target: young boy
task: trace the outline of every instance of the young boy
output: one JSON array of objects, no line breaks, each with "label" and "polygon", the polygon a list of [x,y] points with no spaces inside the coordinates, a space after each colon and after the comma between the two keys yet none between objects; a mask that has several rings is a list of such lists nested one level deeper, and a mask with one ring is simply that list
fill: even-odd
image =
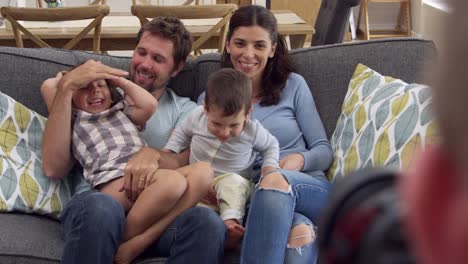
[{"label": "young boy", "polygon": [[233,69],[225,68],[210,75],[207,83],[205,99],[202,106],[195,109],[179,125],[174,131],[164,149],[178,153],[190,146],[190,163],[201,161],[208,161],[215,171],[214,188],[217,194],[217,201],[221,217],[227,226],[229,236],[225,247],[231,248],[238,244],[243,234],[244,229],[241,224],[244,216],[245,204],[253,189],[253,184],[249,179],[252,174],[252,167],[256,157],[256,151],[261,153],[263,160],[262,175],[279,168],[279,147],[278,142],[257,120],[248,120],[252,109],[252,89],[250,79],[242,73]]},{"label": "young boy", "polygon": [[[125,227],[125,240],[135,237],[142,236],[143,233],[136,234],[132,231],[136,226],[148,229],[173,207],[185,192],[187,185],[186,178],[178,171],[161,169],[139,182],[138,186],[142,191],[136,200],[130,200],[123,191],[124,179],[124,169],[130,157],[146,144],[139,134],[138,128],[143,128],[146,122],[156,110],[157,101],[149,92],[132,82],[122,77],[112,78],[110,82],[124,91],[126,99],[121,99],[121,95],[115,89],[109,87],[107,81],[103,79],[92,82],[86,86],[73,91],[71,97],[73,110],[72,127],[72,155],[83,166],[85,180],[94,188],[112,196],[121,203],[127,215],[127,219]],[[53,98],[60,80],[65,73],[61,72],[54,78],[49,79],[44,82],[41,88],[44,98]],[[157,212],[153,208],[158,208]],[[53,100],[44,100],[48,102]]]}]

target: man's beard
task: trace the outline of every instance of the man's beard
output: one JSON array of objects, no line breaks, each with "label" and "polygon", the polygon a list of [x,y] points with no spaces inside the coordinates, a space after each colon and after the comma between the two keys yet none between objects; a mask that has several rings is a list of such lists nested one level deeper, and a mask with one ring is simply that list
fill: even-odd
[{"label": "man's beard", "polygon": [[143,86],[135,82],[135,80],[134,76],[130,76],[130,80],[136,84],[141,86],[142,87],[150,93],[152,93],[158,90],[165,88],[169,82],[169,80],[166,81],[159,85],[157,85],[153,82],[145,86]]},{"label": "man's beard", "polygon": [[142,88],[146,89],[148,92],[152,93],[158,90],[160,90],[166,87],[168,83],[168,81],[165,82],[160,85],[156,85],[153,83],[152,83],[149,85],[145,87]]}]

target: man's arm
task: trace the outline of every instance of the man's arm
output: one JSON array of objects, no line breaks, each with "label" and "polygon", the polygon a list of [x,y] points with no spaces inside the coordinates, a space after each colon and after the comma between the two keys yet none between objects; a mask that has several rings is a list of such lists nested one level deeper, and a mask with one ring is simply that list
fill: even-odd
[{"label": "man's arm", "polygon": [[48,177],[60,179],[64,177],[70,170],[74,161],[70,150],[71,142],[71,124],[72,96],[74,91],[87,86],[90,82],[101,79],[114,79],[128,74],[127,72],[109,67],[95,61],[88,61],[62,76],[58,75],[59,79],[49,83],[45,82],[41,89],[44,99],[49,110],[49,115],[45,126],[42,143],[42,154],[43,170]]},{"label": "man's arm", "polygon": [[[134,154],[127,164],[124,170],[124,184],[121,190],[125,190],[126,194],[129,199],[135,199],[139,195],[138,186],[139,179],[144,178],[146,183],[152,182],[148,180],[156,170],[160,168],[167,169],[176,169],[188,165],[189,159],[189,150],[186,150],[180,153],[170,153],[146,147]],[[176,124],[181,121],[182,121],[186,114],[196,107],[196,104],[188,99],[183,99],[178,103],[177,113],[174,118],[177,120]],[[179,100],[180,98],[175,99]]]},{"label": "man's arm", "polygon": [[49,111],[49,115],[45,125],[42,142],[42,164],[44,172],[48,177],[58,179],[64,177],[71,168],[73,164],[73,160],[70,152],[71,130],[71,102],[73,93],[71,89],[58,88],[59,82],[63,76],[60,72],[56,77],[44,81],[41,87],[41,92]]}]

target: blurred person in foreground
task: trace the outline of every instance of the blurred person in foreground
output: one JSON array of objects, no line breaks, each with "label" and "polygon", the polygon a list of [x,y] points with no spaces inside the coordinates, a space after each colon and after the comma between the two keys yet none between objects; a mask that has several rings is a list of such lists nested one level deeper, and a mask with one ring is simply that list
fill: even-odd
[{"label": "blurred person in foreground", "polygon": [[464,14],[468,9],[468,0],[454,0],[450,2],[453,11],[448,17],[447,25],[443,31],[444,36],[443,43],[439,49],[440,59],[434,71],[435,78],[431,83],[434,95],[435,114],[438,121],[442,140],[439,145],[429,147],[421,156],[419,161],[401,179],[399,188],[402,192],[402,197],[406,212],[404,220],[405,227],[418,263],[432,264],[437,263],[446,263],[455,264],[468,262],[468,199],[468,123],[466,119],[468,112],[467,104],[468,96],[468,90],[466,86],[468,79],[467,69],[468,65],[468,17]]}]

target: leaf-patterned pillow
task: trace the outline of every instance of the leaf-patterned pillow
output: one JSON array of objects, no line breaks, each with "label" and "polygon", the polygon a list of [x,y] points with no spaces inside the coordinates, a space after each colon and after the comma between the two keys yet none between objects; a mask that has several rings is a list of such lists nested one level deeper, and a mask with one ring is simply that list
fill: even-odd
[{"label": "leaf-patterned pillow", "polygon": [[343,104],[341,113],[331,140],[335,155],[334,163],[328,172],[328,178],[332,180],[343,176],[357,169],[363,168],[384,166],[399,169],[407,168],[412,161],[415,155],[425,144],[437,141],[437,130],[431,114],[431,92],[428,86],[417,84],[408,84],[400,80],[382,75],[359,63],[352,77]]},{"label": "leaf-patterned pillow", "polygon": [[79,175],[68,177],[63,180],[51,180],[44,175],[41,162],[41,149],[42,135],[46,119],[40,115],[17,102],[7,95],[0,92],[0,212],[16,211],[25,212],[33,212],[41,214],[48,214],[55,217],[59,215],[65,205],[70,199],[77,184],[81,184]]}]

